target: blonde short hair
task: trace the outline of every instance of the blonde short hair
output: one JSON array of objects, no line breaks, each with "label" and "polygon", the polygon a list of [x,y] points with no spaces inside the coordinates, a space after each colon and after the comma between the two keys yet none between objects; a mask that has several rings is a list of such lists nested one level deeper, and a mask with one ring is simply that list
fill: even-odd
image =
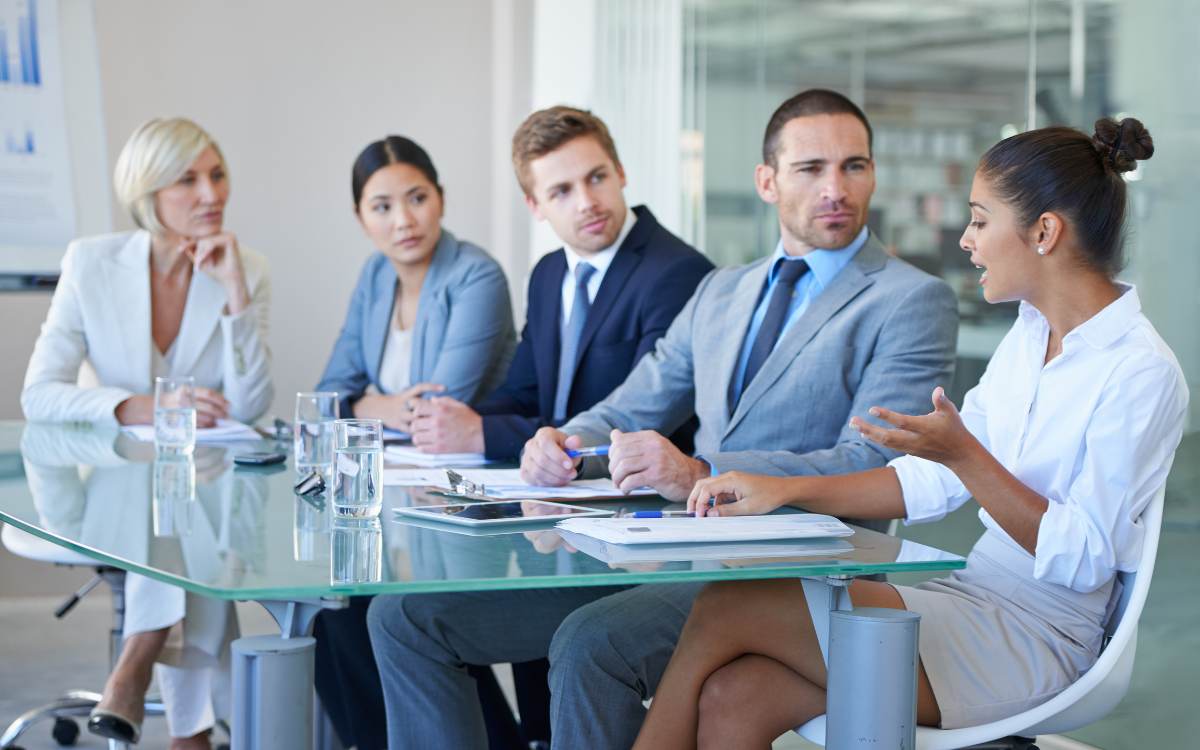
[{"label": "blonde short hair", "polygon": [[157,216],[154,199],[158,191],[176,182],[205,150],[211,147],[216,153],[227,175],[228,169],[219,147],[209,134],[194,122],[185,118],[154,118],[137,128],[123,147],[115,166],[113,182],[117,198],[139,227],[158,235],[166,231]]}]

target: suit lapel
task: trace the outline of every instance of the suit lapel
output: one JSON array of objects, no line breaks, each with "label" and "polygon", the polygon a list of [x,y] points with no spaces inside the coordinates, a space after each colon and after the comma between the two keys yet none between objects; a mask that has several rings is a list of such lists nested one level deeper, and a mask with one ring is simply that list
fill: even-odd
[{"label": "suit lapel", "polygon": [[770,257],[751,265],[736,284],[732,300],[728,302],[727,313],[722,318],[733,323],[733,330],[707,332],[711,335],[727,341],[736,336],[737,346],[715,346],[716,356],[711,364],[714,376],[720,379],[714,392],[726,401],[725,416],[730,417],[731,408],[728,399],[733,378],[751,321],[759,302],[770,266]]},{"label": "suit lapel", "polygon": [[193,372],[220,321],[226,301],[226,295],[218,283],[202,272],[193,271],[183,316],[175,344],[175,352],[172,369],[176,372],[187,374]]},{"label": "suit lapel", "polygon": [[385,262],[374,278],[370,303],[363,325],[362,348],[371,383],[378,383],[381,364],[395,301],[397,280],[396,273],[390,262]]},{"label": "suit lapel", "polygon": [[131,382],[144,383],[151,388],[151,360],[152,332],[149,252],[150,254],[150,235],[143,230],[134,233],[118,253],[118,264],[106,265],[105,278],[113,325],[119,332],[119,340],[124,348]]},{"label": "suit lapel", "polygon": [[432,320],[447,320],[447,303],[445,297],[446,280],[459,255],[459,244],[453,234],[443,228],[429,268],[423,283],[419,297],[417,318],[413,326],[411,347],[410,382],[415,383],[425,379],[427,370],[424,348]]},{"label": "suit lapel", "polygon": [[800,317],[785,332],[754,379],[745,390],[722,437],[727,437],[759,399],[776,383],[804,348],[833,316],[874,282],[871,275],[886,263],[886,256],[877,239],[872,235],[861,249],[832,282],[808,307]]},{"label": "suit lapel", "polygon": [[605,320],[631,275],[640,263],[643,256],[645,236],[637,246],[631,246],[630,238],[619,248],[606,272],[589,311],[576,352],[575,363],[577,367],[590,343]]},{"label": "suit lapel", "polygon": [[552,414],[557,385],[558,363],[561,349],[562,287],[563,279],[567,272],[565,250],[559,249],[550,257],[546,271],[530,283],[538,285],[530,292],[530,309],[527,314],[529,319],[538,321],[537,325],[530,326],[535,336],[533,343],[541,414]]}]

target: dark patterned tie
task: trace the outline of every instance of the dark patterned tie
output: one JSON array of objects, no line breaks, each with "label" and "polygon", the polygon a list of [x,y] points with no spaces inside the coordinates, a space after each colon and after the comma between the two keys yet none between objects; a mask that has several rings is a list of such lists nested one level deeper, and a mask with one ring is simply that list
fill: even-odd
[{"label": "dark patterned tie", "polygon": [[730,403],[735,407],[740,397],[748,388],[774,347],[782,330],[797,282],[809,268],[805,260],[786,260],[782,264],[765,314],[753,343],[747,363],[741,390]]},{"label": "dark patterned tie", "polygon": [[588,281],[596,269],[589,264],[581,262],[575,267],[575,277],[576,285],[574,299],[570,314],[562,328],[559,366],[553,418],[556,423],[560,423],[565,419],[568,399],[570,392],[574,374],[580,338],[591,306],[587,288]]}]

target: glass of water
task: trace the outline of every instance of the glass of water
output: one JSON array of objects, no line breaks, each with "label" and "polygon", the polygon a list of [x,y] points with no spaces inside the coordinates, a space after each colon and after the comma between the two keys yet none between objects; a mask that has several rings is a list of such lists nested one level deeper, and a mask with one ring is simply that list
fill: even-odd
[{"label": "glass of water", "polygon": [[196,413],[194,397],[194,378],[190,376],[155,377],[155,444],[157,452],[168,453],[190,453],[194,450],[196,430]]},{"label": "glass of water", "polygon": [[364,519],[339,518],[332,523],[330,537],[331,583],[337,584],[373,583],[382,580],[382,525],[378,518]]},{"label": "glass of water", "polygon": [[379,419],[339,419],[334,422],[334,463],[333,504],[335,515],[350,518],[375,518],[381,513],[383,495],[382,423]]},{"label": "glass of water", "polygon": [[293,431],[295,466],[297,476],[301,479],[314,471],[320,473],[327,488],[332,486],[333,477],[334,445],[333,424],[339,415],[338,392],[298,392],[296,398]]}]

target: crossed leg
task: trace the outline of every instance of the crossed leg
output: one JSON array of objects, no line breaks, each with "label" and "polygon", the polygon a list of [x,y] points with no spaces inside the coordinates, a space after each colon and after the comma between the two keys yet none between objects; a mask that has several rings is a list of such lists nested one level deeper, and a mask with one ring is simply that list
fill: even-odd
[{"label": "crossed leg", "polygon": [[[710,584],[697,598],[670,663],[657,690],[635,748],[769,747],[775,738],[825,711],[826,668],[800,581],[783,579]],[[854,606],[904,609],[903,600],[890,584],[856,580],[849,588]],[[918,665],[918,723],[937,726],[941,715],[923,666]]]}]

